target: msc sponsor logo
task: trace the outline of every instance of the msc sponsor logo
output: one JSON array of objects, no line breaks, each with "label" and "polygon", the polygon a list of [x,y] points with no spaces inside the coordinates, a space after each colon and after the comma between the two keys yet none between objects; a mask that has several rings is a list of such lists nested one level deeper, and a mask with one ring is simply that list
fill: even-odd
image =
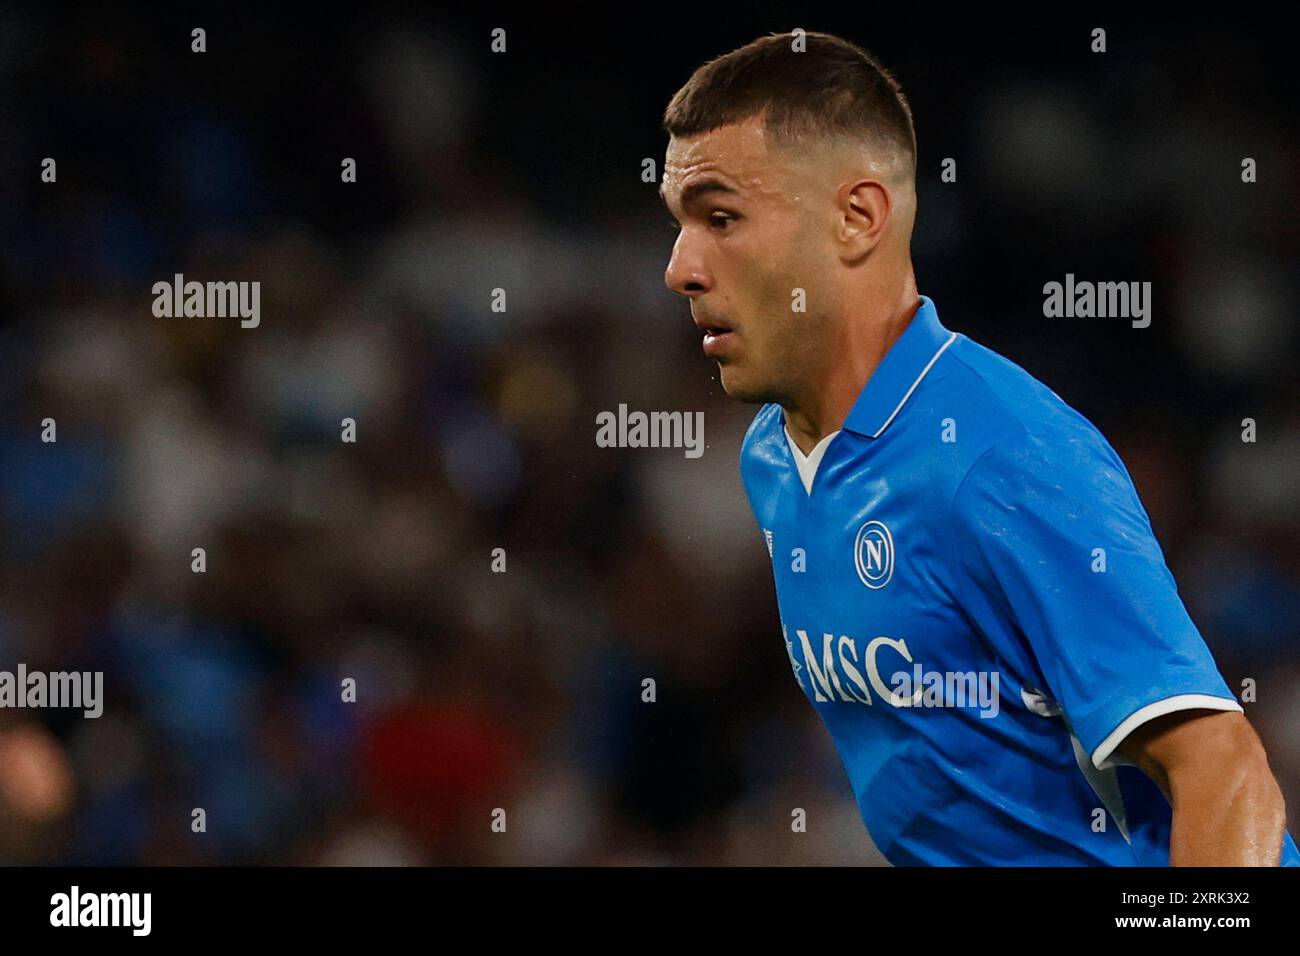
[{"label": "msc sponsor logo", "polygon": [[[816,703],[839,701],[872,705],[872,691],[883,701],[897,708],[979,708],[981,718],[997,717],[999,709],[999,674],[995,671],[941,671],[927,670],[915,662],[905,640],[878,636],[867,642],[860,655],[855,639],[847,635],[822,634],[819,654],[806,630],[795,629],[802,661],[797,660],[794,642],[786,640],[787,651],[797,680],[804,687],[802,674],[806,672],[809,682],[807,687]],[[912,667],[906,670],[896,669],[900,660]],[[888,684],[882,676],[882,666],[889,675]]]}]

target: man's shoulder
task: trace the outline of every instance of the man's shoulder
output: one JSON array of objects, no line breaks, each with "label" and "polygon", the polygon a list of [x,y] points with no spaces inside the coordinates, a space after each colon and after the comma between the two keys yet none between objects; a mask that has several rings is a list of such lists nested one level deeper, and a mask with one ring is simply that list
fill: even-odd
[{"label": "man's shoulder", "polygon": [[1081,434],[1099,434],[1095,426],[1047,385],[1012,360],[963,335],[959,335],[949,352],[950,396],[959,399],[967,417],[974,423],[986,422],[991,436],[995,438],[1026,434],[1048,440],[1058,436]]},{"label": "man's shoulder", "polygon": [[960,404],[959,419],[965,419],[969,441],[958,483],[968,485],[983,480],[1020,484],[1032,478],[1034,482],[1046,482],[1063,492],[1105,491],[1127,497],[1131,492],[1131,480],[1118,454],[1095,425],[1048,386],[1008,358],[962,335],[952,347],[946,400]]},{"label": "man's shoulder", "polygon": [[1047,455],[1069,457],[1102,455],[1108,459],[1116,454],[1097,427],[1053,390],[1015,362],[961,334],[947,353],[949,360],[942,376],[937,378],[934,396],[935,410],[948,409],[959,435],[967,444],[966,465],[972,465],[994,447],[1004,450],[1035,448]]}]

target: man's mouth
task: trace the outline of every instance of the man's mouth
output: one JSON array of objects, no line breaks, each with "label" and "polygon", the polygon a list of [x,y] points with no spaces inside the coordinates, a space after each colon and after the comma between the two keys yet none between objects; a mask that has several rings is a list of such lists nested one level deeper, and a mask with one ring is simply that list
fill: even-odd
[{"label": "man's mouth", "polygon": [[734,335],[734,330],[730,327],[719,323],[715,320],[697,321],[696,325],[703,331],[703,349],[706,355],[713,358],[719,358]]},{"label": "man's mouth", "polygon": [[733,331],[732,327],[711,318],[706,319],[694,318],[694,324],[707,336],[719,336],[729,333]]}]

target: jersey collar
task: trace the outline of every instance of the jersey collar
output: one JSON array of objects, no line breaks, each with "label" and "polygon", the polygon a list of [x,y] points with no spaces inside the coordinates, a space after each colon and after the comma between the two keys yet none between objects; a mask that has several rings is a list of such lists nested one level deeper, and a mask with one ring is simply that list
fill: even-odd
[{"label": "jersey collar", "polygon": [[865,437],[875,438],[880,436],[897,415],[907,400],[944,351],[958,336],[940,323],[934,304],[928,296],[920,295],[920,305],[906,329],[890,348],[867,382],[846,419],[843,428]]}]

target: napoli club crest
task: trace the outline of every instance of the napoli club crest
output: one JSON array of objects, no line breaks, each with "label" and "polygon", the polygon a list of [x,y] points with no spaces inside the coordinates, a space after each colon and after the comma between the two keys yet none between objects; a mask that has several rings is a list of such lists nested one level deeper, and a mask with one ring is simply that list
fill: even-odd
[{"label": "napoli club crest", "polygon": [[857,533],[854,548],[854,559],[857,573],[863,584],[872,589],[881,589],[888,583],[893,574],[895,559],[894,545],[891,533],[885,524],[877,520],[872,520],[865,523]]}]

